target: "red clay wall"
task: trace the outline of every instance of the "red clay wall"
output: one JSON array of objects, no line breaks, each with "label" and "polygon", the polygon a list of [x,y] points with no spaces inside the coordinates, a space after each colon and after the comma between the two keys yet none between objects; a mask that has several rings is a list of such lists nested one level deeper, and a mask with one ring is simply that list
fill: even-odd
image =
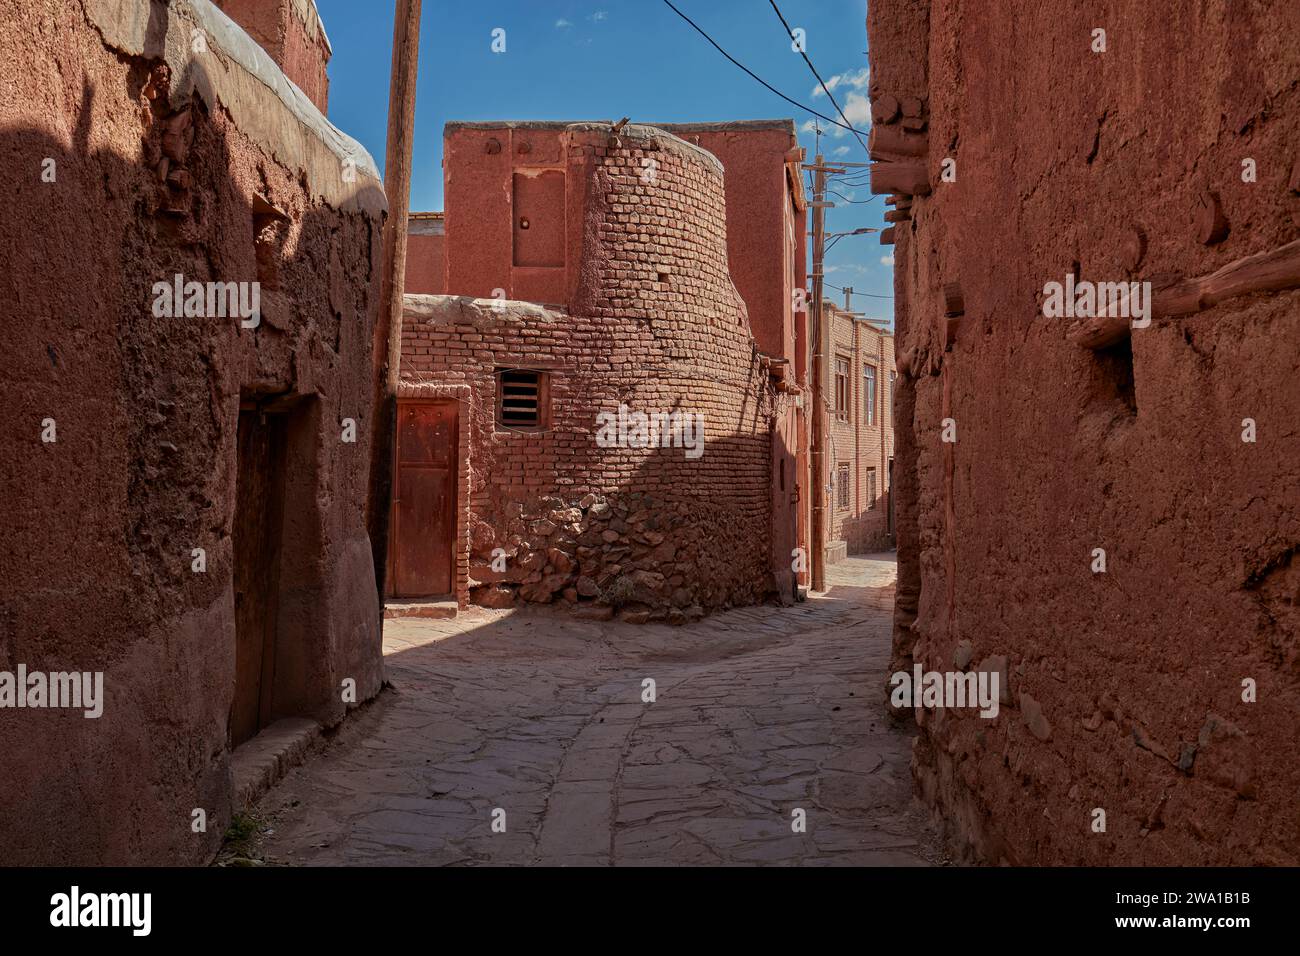
[{"label": "red clay wall", "polygon": [[[355,679],[358,701],[375,694],[382,679],[378,599],[362,507],[366,496],[383,195],[372,164],[362,149],[335,130],[329,142],[348,142],[359,164],[354,184],[340,178],[344,158],[241,62],[210,5],[188,7],[75,0],[71,17],[62,5],[0,0],[0,20],[10,53],[0,67],[0,162],[14,184],[0,226],[7,336],[0,387],[5,455],[0,466],[0,499],[6,503],[6,533],[0,537],[0,671],[103,671],[106,702],[97,720],[63,710],[0,710],[0,778],[5,781],[0,858],[10,863],[113,864],[200,863],[212,857],[231,816],[232,789],[227,730],[235,678],[233,551],[237,430],[241,403],[280,401],[290,416],[274,711],[334,723],[344,715],[341,681]],[[262,282],[261,324],[242,329],[237,318],[156,317],[154,284],[179,274],[192,281]],[[207,33],[207,53],[190,56],[187,40],[198,27]],[[355,419],[358,441],[343,443],[341,421]],[[206,832],[192,830],[194,807],[207,811]],[[194,571],[194,548],[206,551],[206,571]],[[55,441],[42,441],[46,419],[53,419]]]},{"label": "red clay wall", "polygon": [[763,353],[794,360],[793,288],[805,288],[806,275],[795,267],[803,237],[802,216],[794,210],[784,162],[788,153],[799,146],[792,120],[701,124],[664,124],[659,127],[701,147],[716,156],[725,170],[729,266],[735,285],[746,303],[755,340]]},{"label": "red clay wall", "polygon": [[404,284],[404,292],[408,294],[428,295],[439,294],[446,292],[445,235],[441,220],[412,216],[408,224],[407,253]]},{"label": "red clay wall", "polygon": [[[581,256],[585,178],[580,160],[571,160],[567,150],[568,123],[513,124],[448,123],[444,135],[444,189],[446,244],[446,291],[450,294],[529,301],[563,307],[569,304],[579,282],[577,267]],[[514,239],[527,219],[528,234],[517,262]],[[572,163],[577,163],[576,175],[565,175]]]},{"label": "red clay wall", "polygon": [[301,89],[323,114],[327,113],[329,84],[327,70],[332,50],[313,0],[214,0],[216,6],[237,23],[268,53],[288,78]]},{"label": "red clay wall", "polygon": [[[465,248],[477,250],[485,267],[474,292],[520,278],[509,260],[510,231],[505,232],[506,259],[500,256],[502,211],[471,219],[461,201],[496,202],[464,190],[474,164],[455,161],[458,150],[484,149],[486,141],[531,142],[565,172],[572,238],[561,272],[575,281],[567,314],[515,302],[493,303],[446,297],[408,300],[403,347],[403,393],[415,395],[439,384],[468,384],[472,396],[461,408],[472,421],[469,455],[471,490],[465,542],[476,600],[509,601],[508,588],[531,602],[620,603],[627,614],[681,620],[706,609],[757,601],[769,588],[769,467],[773,396],[727,269],[725,208],[720,167],[710,155],[649,127],[628,127],[612,146],[608,126],[449,130],[448,272],[466,276]],[[681,448],[609,448],[596,445],[597,413],[617,410],[621,402],[636,410],[703,414],[706,442],[702,457],[688,459]],[[540,433],[503,430],[494,423],[497,367],[544,368],[550,373],[550,427]],[[508,551],[509,570],[493,573],[488,559],[496,546]],[[535,274],[523,282],[553,282],[560,291],[562,277]],[[641,176],[648,158],[657,164],[653,183]]]},{"label": "red clay wall", "polygon": [[[971,854],[994,862],[1098,864],[1300,864],[1300,761],[1300,652],[1295,600],[1300,580],[1300,391],[1295,385],[1300,291],[1247,295],[1182,318],[1159,319],[1106,352],[1071,342],[1068,322],[1042,315],[1043,286],[1073,269],[1094,282],[1199,275],[1295,239],[1300,217],[1295,145],[1300,139],[1300,7],[1286,2],[1151,5],[1139,0],[1063,5],[872,0],[869,23],[873,100],[889,94],[922,98],[928,108],[931,194],[896,231],[900,581],[894,665],[938,670],[1005,663],[1010,691],[998,719],[923,710],[914,768],[922,793],[954,823],[954,838]],[[1207,245],[1198,234],[1197,209],[1207,191],[1217,192],[1229,227],[1225,238]],[[944,351],[944,284],[960,282],[965,302],[950,351]],[[1145,251],[1129,259],[1124,248],[1134,226],[1145,232]],[[957,162],[957,183],[940,182],[940,163],[950,152]],[[957,443],[940,442],[943,418],[956,422]],[[1256,421],[1257,442],[1241,441],[1245,418]],[[1093,573],[1095,548],[1106,549],[1106,573]],[[1091,51],[1098,27],[1106,29],[1107,52]],[[1242,181],[1246,158],[1256,161],[1257,182]],[[1245,679],[1257,683],[1257,702],[1243,701]],[[1106,832],[1094,832],[1095,808],[1106,811]]]}]

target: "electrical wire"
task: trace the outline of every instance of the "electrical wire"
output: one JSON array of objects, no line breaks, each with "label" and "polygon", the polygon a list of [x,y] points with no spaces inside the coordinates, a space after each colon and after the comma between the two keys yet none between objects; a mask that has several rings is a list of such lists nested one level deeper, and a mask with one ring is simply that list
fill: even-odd
[{"label": "electrical wire", "polygon": [[830,101],[844,122],[840,124],[852,132],[865,152],[870,156],[870,152],[860,133],[851,123],[818,72],[810,59],[796,38],[775,0],[768,0],[780,20],[787,33]]},{"label": "electrical wire", "polygon": [[665,4],[690,25],[728,60],[770,91],[792,105],[832,124],[858,134],[857,130],[851,125],[847,125],[836,120],[791,98],[768,83],[729,54],[699,26],[669,0],[664,0]]},{"label": "electrical wire", "polygon": [[[851,295],[887,299],[892,299],[895,297],[891,295],[874,294],[861,292],[855,290]],[[840,292],[844,292],[843,288],[835,286],[823,279],[823,284],[829,288],[834,289]]]},{"label": "electrical wire", "polygon": [[855,204],[867,204],[872,200],[859,200],[851,199],[847,197],[835,190],[827,188],[825,191],[833,194],[837,196],[846,203]]}]

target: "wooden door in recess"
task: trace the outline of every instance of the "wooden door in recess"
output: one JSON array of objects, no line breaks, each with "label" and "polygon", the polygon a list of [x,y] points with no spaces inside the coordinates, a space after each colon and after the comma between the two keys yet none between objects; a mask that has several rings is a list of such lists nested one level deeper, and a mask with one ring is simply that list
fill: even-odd
[{"label": "wooden door in recess", "polygon": [[229,726],[231,746],[243,743],[272,721],[281,539],[285,477],[286,416],[253,410],[240,412],[238,424],[238,467],[233,535],[236,639],[236,676]]},{"label": "wooden door in recess", "polygon": [[447,596],[453,593],[458,451],[458,410],[456,402],[411,400],[398,403],[397,442],[393,497],[393,555],[391,597]]}]

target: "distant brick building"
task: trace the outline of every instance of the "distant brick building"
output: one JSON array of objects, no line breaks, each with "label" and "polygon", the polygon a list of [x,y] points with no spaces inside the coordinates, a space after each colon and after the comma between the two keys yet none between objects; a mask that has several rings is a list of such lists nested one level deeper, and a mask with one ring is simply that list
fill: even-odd
[{"label": "distant brick building", "polygon": [[[772,443],[781,366],[759,351],[729,269],[722,166],[712,154],[658,129],[631,125],[614,134],[608,124],[449,124],[445,149],[447,287],[463,296],[406,297],[391,588],[397,597],[452,593],[460,600],[506,605],[517,600],[621,607],[628,618],[682,620],[712,608],[757,601],[778,588],[771,555]],[[636,434],[635,415],[662,416],[659,447],[645,447]],[[614,416],[613,431],[602,431],[601,414]]]},{"label": "distant brick building", "polygon": [[850,554],[882,550],[894,546],[890,489],[893,454],[892,392],[895,379],[893,335],[879,326],[823,300],[823,313],[830,324],[831,347],[827,364],[828,373],[829,439],[825,455],[830,473],[827,556],[832,562]]}]

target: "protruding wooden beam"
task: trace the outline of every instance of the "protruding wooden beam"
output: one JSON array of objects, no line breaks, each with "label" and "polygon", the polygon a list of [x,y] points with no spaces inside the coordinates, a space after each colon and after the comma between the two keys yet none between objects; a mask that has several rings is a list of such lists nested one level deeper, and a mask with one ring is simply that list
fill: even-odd
[{"label": "protruding wooden beam", "polygon": [[901,349],[896,352],[895,357],[896,370],[902,375],[912,378],[912,364],[915,357],[915,349]]},{"label": "protruding wooden beam", "polygon": [[922,163],[875,163],[870,167],[871,193],[876,194],[898,193],[909,196],[930,195],[931,189],[925,167]]},{"label": "protruding wooden beam", "polygon": [[1129,229],[1121,248],[1121,256],[1124,267],[1130,272],[1136,272],[1144,259],[1147,246],[1147,241],[1145,233],[1139,226],[1133,225]]},{"label": "protruding wooden beam", "polygon": [[910,211],[906,210],[890,210],[885,212],[883,217],[885,222],[894,223],[907,221],[911,221]]},{"label": "protruding wooden beam", "polygon": [[892,245],[895,241],[895,230],[893,227],[889,227],[882,230],[880,234],[880,244],[885,245]]},{"label": "protruding wooden beam", "polygon": [[1196,221],[1199,238],[1203,244],[1215,244],[1227,237],[1229,229],[1228,220],[1224,214],[1217,192],[1207,191],[1201,195]]},{"label": "protruding wooden beam", "polygon": [[[1151,318],[1170,318],[1197,313],[1234,297],[1253,293],[1286,291],[1300,287],[1300,239],[1274,249],[1239,259],[1207,275],[1185,279],[1157,289],[1152,289]],[[1105,348],[1130,336],[1130,319],[1125,317],[1095,317],[1080,323],[1068,336],[1076,345],[1091,349]]]},{"label": "protruding wooden beam", "polygon": [[889,161],[901,158],[925,157],[928,151],[928,136],[907,131],[901,126],[885,126],[873,125],[869,133],[868,148],[873,159]]}]

